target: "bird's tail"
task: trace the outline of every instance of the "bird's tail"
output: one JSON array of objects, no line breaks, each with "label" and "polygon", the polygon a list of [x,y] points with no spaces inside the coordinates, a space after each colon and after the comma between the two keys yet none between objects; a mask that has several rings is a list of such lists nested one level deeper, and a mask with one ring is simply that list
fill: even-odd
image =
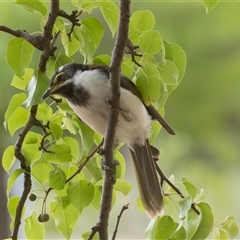
[{"label": "bird's tail", "polygon": [[161,213],[163,208],[163,198],[161,186],[157,174],[154,160],[153,159],[150,145],[147,139],[144,145],[140,146],[136,144],[130,148],[131,154],[133,159],[136,176],[139,190],[141,199],[144,207],[148,215],[152,218]]}]

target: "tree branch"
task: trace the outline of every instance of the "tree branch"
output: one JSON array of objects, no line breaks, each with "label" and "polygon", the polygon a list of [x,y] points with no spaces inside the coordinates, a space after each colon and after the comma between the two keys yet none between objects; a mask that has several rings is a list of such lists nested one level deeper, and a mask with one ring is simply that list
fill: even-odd
[{"label": "tree branch", "polygon": [[111,208],[112,196],[115,175],[114,170],[115,167],[113,163],[113,152],[115,135],[116,131],[116,127],[118,120],[118,113],[120,97],[120,72],[121,64],[125,49],[128,39],[128,31],[130,15],[130,0],[120,0],[120,18],[115,45],[113,50],[112,59],[109,69],[110,73],[110,77],[111,91],[110,95],[109,102],[111,106],[111,110],[105,135],[103,149],[103,162],[105,173],[101,202],[99,217],[99,220],[97,224],[93,229],[96,228],[99,234],[99,239],[108,239],[108,221],[110,213]]},{"label": "tree branch", "polygon": [[[19,202],[16,210],[16,214],[14,222],[14,227],[11,238],[14,240],[18,240],[18,234],[21,221],[22,212],[27,198],[30,192],[32,184],[31,179],[31,169],[28,164],[27,160],[22,153],[22,148],[25,138],[27,134],[33,126],[37,126],[43,128],[36,119],[36,116],[38,107],[39,106],[35,105],[30,108],[30,116],[26,125],[21,132],[15,145],[15,156],[20,162],[21,169],[25,170],[24,171],[24,188]],[[54,24],[58,15],[59,9],[59,0],[52,0],[51,3],[50,10],[47,21],[46,21],[42,35],[34,36],[25,31],[17,30],[13,30],[5,26],[0,26],[0,31],[8,33],[16,37],[19,37],[24,39],[30,43],[39,50],[43,51],[41,55],[39,65],[39,69],[43,72],[45,72],[47,62],[52,51],[52,47],[51,43],[52,37],[52,32]]]},{"label": "tree branch", "polygon": [[22,153],[22,146],[25,138],[30,129],[35,125],[35,123],[33,119],[36,115],[37,111],[37,107],[36,105],[31,108],[31,112],[30,116],[26,125],[22,131],[19,135],[18,139],[15,145],[15,156],[20,162],[21,169],[25,170],[24,171],[24,189],[21,197],[16,210],[16,214],[14,222],[14,227],[12,235],[12,240],[17,240],[18,238],[18,233],[21,222],[22,211],[29,193],[31,189],[32,184],[31,179],[31,170],[30,166],[27,165],[27,161]]},{"label": "tree branch", "polygon": [[52,48],[51,41],[53,37],[52,38],[52,33],[55,21],[58,16],[59,8],[59,0],[51,0],[50,10],[48,16],[48,17],[44,26],[44,28],[43,32],[41,36],[41,40],[45,46],[42,54],[41,55],[39,63],[39,69],[43,72],[47,71],[46,70],[46,65],[49,58],[52,53]]}]

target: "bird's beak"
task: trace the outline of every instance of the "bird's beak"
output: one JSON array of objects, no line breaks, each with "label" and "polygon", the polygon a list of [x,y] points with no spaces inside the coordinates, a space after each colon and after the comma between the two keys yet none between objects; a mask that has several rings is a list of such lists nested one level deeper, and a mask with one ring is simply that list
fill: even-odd
[{"label": "bird's beak", "polygon": [[55,86],[51,87],[50,87],[46,90],[42,96],[42,98],[43,100],[50,96],[58,89],[58,85]]}]

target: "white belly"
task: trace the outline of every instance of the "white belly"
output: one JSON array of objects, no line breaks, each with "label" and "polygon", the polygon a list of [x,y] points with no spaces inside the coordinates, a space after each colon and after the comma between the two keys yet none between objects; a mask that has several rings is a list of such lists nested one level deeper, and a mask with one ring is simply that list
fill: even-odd
[{"label": "white belly", "polygon": [[[127,112],[128,118],[122,114],[121,109],[119,115],[119,121],[117,125],[116,134],[115,144],[122,142],[126,143],[130,146],[136,143],[143,145],[146,139],[149,137],[151,128],[151,119],[144,106],[140,99],[127,90],[122,89],[121,93],[120,102],[120,108],[124,109],[124,113]],[[110,108],[106,103],[106,99],[110,96],[97,95],[99,96],[90,98],[89,103],[87,107],[80,107],[73,104],[69,102],[70,106],[78,116],[78,117],[95,131],[104,136],[107,125],[107,121],[109,116]]]},{"label": "white belly", "polygon": [[[70,102],[69,103],[70,106],[78,116],[78,117],[95,131],[104,137],[110,110],[110,109],[106,102],[107,98],[109,98],[110,92],[110,85],[109,80],[104,73],[103,75],[99,70],[95,69],[95,70],[79,72],[75,77],[74,83],[77,85],[81,85],[88,91],[90,96],[88,100],[88,104],[83,106],[79,106],[75,105]],[[151,119],[145,107],[139,98],[134,95],[129,91],[121,88],[120,107],[119,117],[119,121],[117,125],[116,134],[115,144],[118,144],[120,142],[125,142],[130,146],[136,143],[143,145],[146,139],[149,137],[151,128]]]}]

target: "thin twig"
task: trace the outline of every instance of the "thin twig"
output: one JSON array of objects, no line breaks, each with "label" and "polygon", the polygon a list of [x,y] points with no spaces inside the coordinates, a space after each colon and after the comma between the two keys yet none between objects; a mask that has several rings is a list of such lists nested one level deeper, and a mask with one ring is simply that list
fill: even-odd
[{"label": "thin twig", "polygon": [[139,46],[134,45],[130,39],[128,39],[127,45],[125,51],[127,54],[131,54],[132,61],[137,65],[137,66],[142,67],[142,65],[136,61],[135,56],[140,56],[141,58],[142,54],[135,53],[137,52],[135,50],[139,48]]},{"label": "thin twig", "polygon": [[75,176],[81,172],[83,168],[87,163],[94,155],[94,154],[98,152],[98,151],[101,147],[103,145],[103,141],[105,140],[102,140],[100,144],[93,150],[93,152],[88,155],[85,160],[80,166],[79,164],[78,170],[70,177],[66,180],[66,183],[72,180]]},{"label": "thin twig", "polygon": [[112,240],[115,240],[116,238],[117,233],[120,221],[124,211],[128,209],[129,204],[125,204],[127,205],[123,205],[122,209],[121,209],[120,213],[117,217],[117,221],[116,225],[112,238]]},{"label": "thin twig", "polygon": [[58,16],[60,16],[69,20],[72,24],[71,28],[69,32],[67,34],[69,41],[71,41],[71,34],[73,33],[75,25],[76,26],[80,26],[81,24],[80,25],[78,17],[81,15],[82,11],[76,11],[78,10],[72,11],[71,15],[67,14],[64,10],[60,10],[58,13]]},{"label": "thin twig", "polygon": [[44,26],[44,30],[41,37],[41,40],[44,44],[44,49],[40,57],[39,65],[38,65],[40,70],[43,72],[47,71],[46,70],[46,68],[47,62],[51,54],[52,56],[53,52],[53,46],[51,45],[51,41],[53,38],[52,33],[55,22],[58,16],[59,8],[59,0],[51,0],[50,11],[47,19]]},{"label": "thin twig", "polygon": [[[184,198],[185,197],[183,193],[168,179],[162,171],[161,169],[155,161],[156,168],[159,175],[160,175],[161,181],[165,181],[172,189],[174,189],[175,192],[182,198]],[[195,207],[194,203],[192,203],[191,208],[199,215],[200,213],[196,207]]]}]

